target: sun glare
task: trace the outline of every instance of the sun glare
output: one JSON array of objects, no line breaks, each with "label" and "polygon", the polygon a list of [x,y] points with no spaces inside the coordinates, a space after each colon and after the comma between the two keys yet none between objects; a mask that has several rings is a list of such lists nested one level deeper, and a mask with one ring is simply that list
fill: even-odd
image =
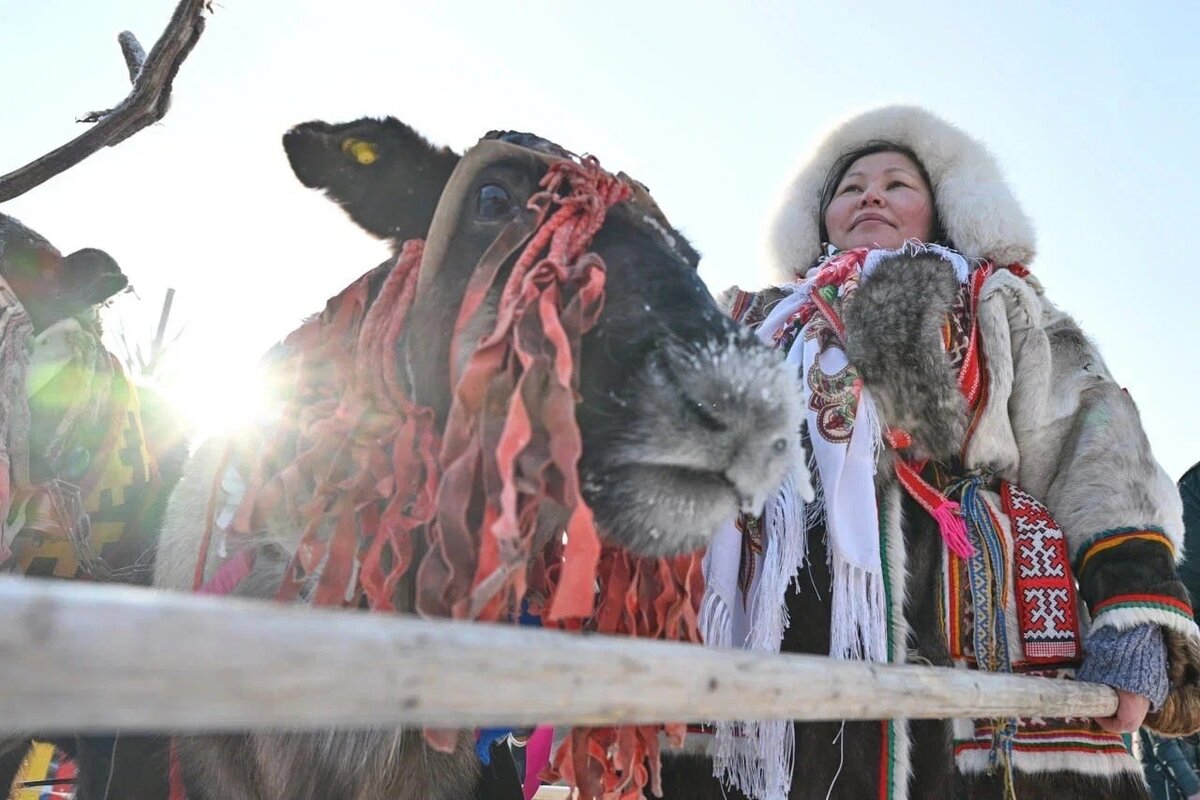
[{"label": "sun glare", "polygon": [[[128,374],[134,382],[159,395],[182,426],[194,446],[206,439],[258,424],[265,409],[265,383],[259,364],[262,348],[218,339],[211,335],[206,336],[193,329],[170,341],[157,356],[151,356],[152,347],[129,337],[122,339],[120,325],[112,325],[105,331],[106,346],[122,360]],[[140,310],[133,304],[120,309],[119,314],[132,330],[145,329],[137,315]]]},{"label": "sun glare", "polygon": [[260,420],[264,405],[264,383],[259,370],[252,364],[240,366],[232,365],[210,355],[206,364],[204,357],[193,360],[194,369],[169,375],[156,382],[158,388],[189,429],[192,441],[197,444],[209,438],[232,432],[255,424]]}]

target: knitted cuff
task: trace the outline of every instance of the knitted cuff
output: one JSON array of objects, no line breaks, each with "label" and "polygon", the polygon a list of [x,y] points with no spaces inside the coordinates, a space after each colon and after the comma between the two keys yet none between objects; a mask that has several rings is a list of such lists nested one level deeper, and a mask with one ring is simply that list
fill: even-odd
[{"label": "knitted cuff", "polygon": [[1166,699],[1169,687],[1167,672],[1167,651],[1159,625],[1145,624],[1119,631],[1109,626],[1093,631],[1085,643],[1085,656],[1077,676],[1077,680],[1104,684],[1146,697],[1150,700],[1152,710],[1158,710]]}]

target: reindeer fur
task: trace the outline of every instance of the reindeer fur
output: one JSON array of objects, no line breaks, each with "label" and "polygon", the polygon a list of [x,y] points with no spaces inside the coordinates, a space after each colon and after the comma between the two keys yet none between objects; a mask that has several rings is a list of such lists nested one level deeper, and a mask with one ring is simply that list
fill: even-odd
[{"label": "reindeer fur", "polygon": [[908,432],[914,439],[914,456],[948,458],[959,450],[966,428],[966,408],[941,343],[941,325],[958,294],[959,286],[952,267],[938,256],[922,255],[914,257],[896,257],[881,262],[846,303],[843,312],[846,329],[847,357],[858,367],[865,383],[871,387],[882,419]]}]

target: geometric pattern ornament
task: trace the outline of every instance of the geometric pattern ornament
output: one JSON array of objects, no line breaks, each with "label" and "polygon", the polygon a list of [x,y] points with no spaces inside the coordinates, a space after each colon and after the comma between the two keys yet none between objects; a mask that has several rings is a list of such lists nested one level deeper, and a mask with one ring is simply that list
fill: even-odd
[{"label": "geometric pattern ornament", "polygon": [[1060,527],[1045,507],[1025,491],[1006,481],[1001,481],[1001,495],[1004,509],[1011,522],[1014,547],[1014,588],[1025,660],[1032,663],[1052,664],[1077,660],[1081,654],[1075,582],[1070,568],[1066,539]]}]

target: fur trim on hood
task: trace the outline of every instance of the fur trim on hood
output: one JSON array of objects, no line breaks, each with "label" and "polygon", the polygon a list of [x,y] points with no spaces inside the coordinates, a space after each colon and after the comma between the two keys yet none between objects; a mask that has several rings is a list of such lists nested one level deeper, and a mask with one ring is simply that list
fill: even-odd
[{"label": "fur trim on hood", "polygon": [[805,270],[822,254],[818,222],[821,193],[828,173],[839,157],[873,140],[883,140],[911,148],[929,174],[940,220],[955,248],[969,258],[983,258],[1001,265],[1031,262],[1036,252],[1034,229],[1004,179],[997,164],[984,145],[946,121],[921,108],[912,106],[888,106],[863,113],[836,126],[821,142],[786,185],[771,219],[767,245],[771,282],[782,283],[794,280],[797,273]]}]

